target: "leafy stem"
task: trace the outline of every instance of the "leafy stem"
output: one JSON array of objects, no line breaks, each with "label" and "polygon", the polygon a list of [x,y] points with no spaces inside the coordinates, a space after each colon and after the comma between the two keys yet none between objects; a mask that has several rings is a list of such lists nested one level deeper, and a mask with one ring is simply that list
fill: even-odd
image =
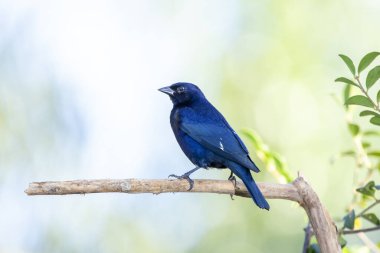
[{"label": "leafy stem", "polygon": [[367,89],[364,88],[360,80],[360,77],[358,76],[356,76],[354,77],[357,82],[359,88],[363,93],[369,100],[373,105],[375,110],[379,112],[380,112],[379,104],[374,102],[372,98],[369,95]]},{"label": "leafy stem", "polygon": [[[373,179],[373,175],[380,166],[380,151],[369,149],[372,143],[364,141],[367,137],[373,135],[368,133],[372,131],[362,131],[360,126],[353,121],[353,116],[349,106],[353,105],[360,106],[368,109],[360,111],[359,117],[369,116],[369,122],[376,126],[380,127],[380,90],[377,91],[377,96],[372,98],[369,94],[369,90],[380,80],[380,65],[371,68],[366,75],[365,82],[360,80],[360,75],[380,54],[380,52],[370,52],[363,57],[356,67],[353,62],[348,56],[341,54],[339,56],[345,63],[352,75],[351,78],[339,77],[334,81],[346,84],[343,94],[343,98],[346,110],[346,121],[352,137],[354,148],[341,154],[345,156],[350,156],[354,158],[356,162],[356,166],[353,172],[354,173],[353,182],[354,188],[351,202],[348,206],[347,213],[343,218],[343,226],[338,230],[341,241],[341,245],[344,247],[347,241],[341,236],[345,234],[355,234],[367,245],[374,245],[370,239],[368,239],[364,233],[373,231],[380,230],[380,220],[373,211],[374,207],[380,204],[380,200],[375,197],[376,190],[380,190],[380,185],[376,185]],[[354,227],[360,224],[355,222],[363,219],[375,225],[374,227],[364,228],[355,230]],[[356,87],[360,90],[360,94],[352,95],[350,93],[352,87]],[[361,207],[364,203],[367,207],[363,209],[356,215],[355,208]],[[378,134],[379,132],[373,130],[372,132]],[[372,161],[374,157],[378,161]],[[359,176],[359,171],[363,172]]]}]

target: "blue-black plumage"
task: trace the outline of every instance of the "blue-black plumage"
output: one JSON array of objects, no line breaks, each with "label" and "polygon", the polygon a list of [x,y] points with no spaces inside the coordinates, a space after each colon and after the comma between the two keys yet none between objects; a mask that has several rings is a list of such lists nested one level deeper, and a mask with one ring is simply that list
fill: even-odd
[{"label": "blue-black plumage", "polygon": [[190,174],[200,168],[214,167],[215,168],[228,168],[243,181],[256,205],[261,208],[269,210],[269,205],[260,191],[252,177],[250,171],[259,172],[259,170],[249,156],[247,148],[219,111],[207,100],[202,92],[195,84],[180,82],[167,87],[164,87],[158,90],[168,94],[173,103],[173,108],[170,115],[170,121],[172,129],[181,148],[186,155],[197,167],[181,176],[170,175],[179,178],[184,178],[190,181],[190,190],[192,187],[192,181],[189,177]]}]

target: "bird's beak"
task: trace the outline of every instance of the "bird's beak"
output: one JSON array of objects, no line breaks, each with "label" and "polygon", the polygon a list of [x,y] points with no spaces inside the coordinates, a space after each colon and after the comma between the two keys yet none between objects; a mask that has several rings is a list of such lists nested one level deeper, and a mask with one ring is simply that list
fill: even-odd
[{"label": "bird's beak", "polygon": [[174,96],[174,90],[172,90],[168,85],[167,87],[163,87],[159,89],[158,90],[164,93],[172,96],[173,94]]}]

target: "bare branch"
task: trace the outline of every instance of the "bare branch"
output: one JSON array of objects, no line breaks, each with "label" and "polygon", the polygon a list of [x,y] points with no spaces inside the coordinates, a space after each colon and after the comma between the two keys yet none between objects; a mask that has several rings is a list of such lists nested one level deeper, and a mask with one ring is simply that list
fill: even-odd
[{"label": "bare branch", "polygon": [[293,183],[293,184],[297,189],[303,202],[299,204],[305,209],[321,250],[321,252],[326,253],[334,252],[336,253],[341,252],[341,248],[338,241],[337,229],[329,214],[321,203],[317,195],[314,191],[302,177],[298,177]]},{"label": "bare branch", "polygon": [[[136,194],[139,193],[151,193],[156,194],[172,192],[192,192],[205,193],[232,194],[243,197],[251,197],[242,182],[237,182],[236,189],[231,181],[223,180],[194,180],[194,186],[192,190],[188,191],[189,185],[186,180],[171,180],[149,179],[101,179],[99,180],[83,180],[61,181],[36,182],[30,183],[29,188],[24,191],[29,195],[56,195],[77,194],[100,193],[115,192]],[[296,188],[291,184],[257,183],[265,196],[271,199],[286,199],[301,203],[301,200]]]},{"label": "bare branch", "polygon": [[[115,192],[135,194],[140,193],[151,193],[156,194],[172,192],[193,192],[204,193],[231,194],[243,197],[251,197],[243,183],[237,181],[236,188],[231,181],[223,180],[194,180],[194,186],[192,190],[188,191],[189,185],[186,180],[128,179],[117,180],[105,179],[100,180],[84,180],[62,181],[38,182],[30,183],[29,188],[24,191],[29,195],[57,195],[98,193]],[[291,184],[257,183],[264,196],[269,199],[283,199],[297,202],[305,209],[322,252],[327,253],[336,253],[341,251],[337,238],[337,233],[336,228],[332,220],[322,205],[317,195],[302,177],[299,177]]]}]

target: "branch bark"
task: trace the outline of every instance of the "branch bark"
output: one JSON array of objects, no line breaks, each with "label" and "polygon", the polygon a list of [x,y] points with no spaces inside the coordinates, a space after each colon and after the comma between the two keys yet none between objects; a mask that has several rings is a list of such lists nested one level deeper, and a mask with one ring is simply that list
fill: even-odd
[{"label": "branch bark", "polygon": [[[194,186],[192,190],[188,191],[189,185],[186,180],[130,179],[115,180],[107,179],[101,180],[83,180],[63,181],[35,182],[31,183],[25,191],[26,195],[56,195],[79,194],[117,192],[134,194],[141,193],[151,193],[156,194],[172,192],[192,192],[205,193],[232,194],[243,197],[251,197],[243,183],[237,181],[236,188],[230,181],[222,180],[194,180]],[[323,253],[336,253],[341,251],[338,241],[337,232],[336,228],[331,218],[321,203],[317,195],[305,180],[301,176],[290,184],[257,183],[264,196],[269,199],[283,199],[298,202],[305,210],[308,216],[319,245]]]}]

